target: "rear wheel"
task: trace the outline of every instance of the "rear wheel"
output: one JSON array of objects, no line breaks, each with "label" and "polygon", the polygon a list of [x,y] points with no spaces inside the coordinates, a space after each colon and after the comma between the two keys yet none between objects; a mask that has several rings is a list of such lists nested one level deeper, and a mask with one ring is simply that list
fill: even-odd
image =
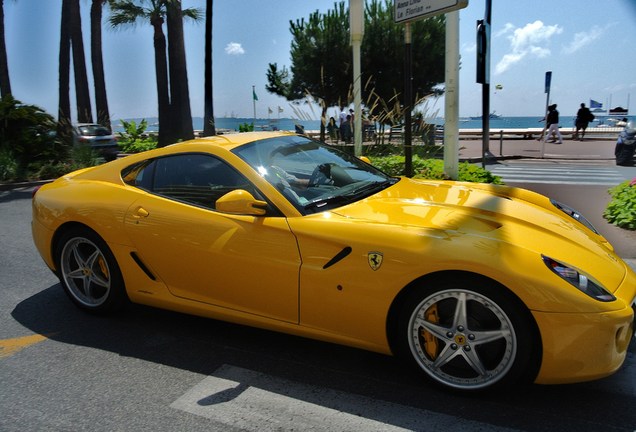
[{"label": "rear wheel", "polygon": [[451,281],[438,284],[434,289],[426,290],[422,289],[411,293],[402,310],[399,327],[401,348],[431,379],[444,386],[459,390],[470,391],[503,386],[513,382],[526,381],[535,377],[541,350],[531,316],[513,295],[502,287],[489,281],[467,279],[462,281]]},{"label": "rear wheel", "polygon": [[104,313],[119,309],[124,305],[126,298],[123,280],[118,266],[112,253],[106,244],[97,234],[86,228],[79,228],[66,233],[61,238],[56,251],[56,261],[58,265],[58,275],[64,289],[74,303],[82,309],[97,313]]}]

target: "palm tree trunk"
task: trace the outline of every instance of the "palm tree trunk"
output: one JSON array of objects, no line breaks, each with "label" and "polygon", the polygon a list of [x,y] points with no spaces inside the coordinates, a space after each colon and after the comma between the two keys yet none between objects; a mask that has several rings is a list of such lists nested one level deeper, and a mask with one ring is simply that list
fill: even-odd
[{"label": "palm tree trunk", "polygon": [[102,8],[107,0],[92,0],[90,17],[91,19],[91,61],[93,73],[94,83],[97,123],[105,126],[110,129],[111,125],[107,98],[103,60],[102,53]]},{"label": "palm tree trunk", "polygon": [[211,136],[216,135],[215,120],[213,106],[213,0],[206,0],[205,46],[204,75],[204,123],[203,136]]},{"label": "palm tree trunk", "polygon": [[168,48],[170,81],[170,103],[171,117],[174,122],[176,137],[186,140],[194,138],[189,93],[186,62],[183,26],[183,17],[180,1],[169,1],[167,5]]},{"label": "palm tree trunk", "polygon": [[74,70],[78,121],[81,123],[92,123],[93,119],[91,106],[83,42],[81,24],[80,7],[79,0],[71,0],[70,5],[70,34],[72,46],[73,62]]},{"label": "palm tree trunk", "polygon": [[175,142],[170,122],[170,103],[168,89],[168,75],[166,49],[166,40],[162,29],[163,19],[160,17],[154,17],[151,21],[154,31],[155,66],[157,83],[158,107],[159,130],[158,141],[158,146],[162,147]]},{"label": "palm tree trunk", "polygon": [[70,0],[63,0],[62,5],[60,40],[59,66],[59,91],[57,135],[65,143],[71,145],[71,131],[70,92],[70,53],[71,43],[69,31]]},{"label": "palm tree trunk", "polygon": [[11,89],[8,66],[8,62],[6,48],[5,39],[4,16],[3,1],[5,0],[0,0],[0,98],[11,94]]}]

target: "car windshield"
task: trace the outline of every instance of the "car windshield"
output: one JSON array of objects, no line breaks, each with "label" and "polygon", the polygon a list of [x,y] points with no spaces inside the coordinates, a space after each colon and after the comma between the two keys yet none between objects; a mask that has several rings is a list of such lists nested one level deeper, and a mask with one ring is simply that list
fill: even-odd
[{"label": "car windshield", "polygon": [[256,171],[281,192],[301,213],[305,214],[328,210],[360,200],[394,184],[398,179],[389,176],[353,156],[334,148],[302,136],[286,136],[256,141],[232,150],[235,154],[246,162]]},{"label": "car windshield", "polygon": [[111,134],[110,130],[104,126],[98,125],[83,125],[78,127],[81,136],[106,136]]}]

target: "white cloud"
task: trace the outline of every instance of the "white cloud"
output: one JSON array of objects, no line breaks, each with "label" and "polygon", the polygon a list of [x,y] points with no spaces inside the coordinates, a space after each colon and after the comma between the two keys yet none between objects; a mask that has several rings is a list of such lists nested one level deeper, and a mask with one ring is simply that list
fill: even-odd
[{"label": "white cloud", "polygon": [[548,46],[552,37],[558,34],[562,33],[563,29],[556,25],[547,26],[542,22],[537,20],[536,22],[526,24],[523,28],[516,28],[508,23],[503,30],[497,33],[497,35],[512,34],[507,37],[510,41],[510,53],[504,55],[502,59],[497,64],[495,70],[495,74],[500,74],[506,71],[512,66],[528,57],[543,58],[549,56],[551,52]]},{"label": "white cloud", "polygon": [[246,52],[245,51],[240,43],[234,42],[229,42],[225,48],[225,52],[229,55],[242,55]]},{"label": "white cloud", "polygon": [[563,48],[563,52],[567,54],[571,54],[579,50],[589,44],[598,39],[604,34],[605,30],[595,25],[590,31],[586,32],[580,32],[575,34],[572,42]]}]

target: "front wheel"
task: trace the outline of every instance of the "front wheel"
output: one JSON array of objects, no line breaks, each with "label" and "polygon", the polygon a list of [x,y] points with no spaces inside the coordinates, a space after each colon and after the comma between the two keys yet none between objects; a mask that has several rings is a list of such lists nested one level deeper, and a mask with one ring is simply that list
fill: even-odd
[{"label": "front wheel", "polygon": [[404,352],[434,381],[446,387],[466,391],[480,390],[532,379],[536,376],[541,349],[531,316],[513,295],[498,285],[484,280],[467,280],[442,283],[430,290],[421,289],[411,293],[403,307],[399,325],[400,337],[399,342]]},{"label": "front wheel", "polygon": [[94,232],[85,228],[70,231],[63,235],[58,244],[55,255],[60,281],[65,291],[76,305],[85,310],[96,313],[105,313],[120,309],[125,303],[126,297],[123,279],[115,259],[112,253],[104,241]]}]

